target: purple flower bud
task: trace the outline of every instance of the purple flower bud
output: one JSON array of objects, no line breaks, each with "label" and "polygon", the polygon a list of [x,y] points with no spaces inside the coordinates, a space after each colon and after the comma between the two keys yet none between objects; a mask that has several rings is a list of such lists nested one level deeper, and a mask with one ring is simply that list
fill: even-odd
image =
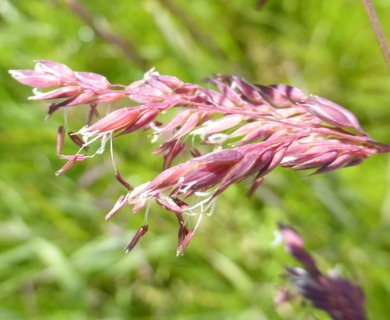
[{"label": "purple flower bud", "polygon": [[43,93],[35,91],[35,96],[29,97],[30,100],[46,100],[55,99],[70,98],[74,97],[78,95],[82,92],[82,88],[75,86],[66,86],[49,92]]},{"label": "purple flower bud", "polygon": [[69,138],[78,146],[81,148],[82,148],[87,151],[89,149],[87,145],[86,147],[85,144],[83,140],[75,133],[71,131],[69,131],[68,134]]},{"label": "purple flower bud", "polygon": [[[291,101],[294,102],[303,102],[307,100],[310,96],[305,93],[301,90],[295,87],[290,86],[282,84],[275,84],[277,85],[272,85],[268,87],[278,90],[277,91],[283,95],[279,97],[279,99],[285,97]],[[261,87],[263,91],[264,90],[266,94],[277,95],[278,93],[272,90],[268,91],[267,90],[269,89]],[[274,99],[274,97],[271,98]]]},{"label": "purple flower bud", "polygon": [[286,245],[286,249],[294,256],[294,258],[302,264],[304,268],[290,267],[287,268],[287,275],[293,283],[298,289],[301,295],[313,303],[313,306],[326,312],[335,320],[366,320],[364,305],[364,295],[362,289],[348,280],[340,277],[335,274],[325,275],[319,270],[314,260],[311,256],[304,248],[303,241],[298,233],[290,227],[280,224],[279,227]]},{"label": "purple flower bud", "polygon": [[212,90],[206,90],[208,91],[204,91],[203,93],[207,98],[208,101],[222,108],[223,109],[232,109],[236,107],[236,105],[234,102],[229,99],[227,99],[224,95]]},{"label": "purple flower bud", "polygon": [[165,209],[174,213],[178,216],[182,216],[181,215],[186,208],[190,207],[184,202],[179,199],[174,197],[167,197],[161,194],[156,198],[156,202],[160,205]]},{"label": "purple flower bud", "polygon": [[150,86],[146,86],[144,87],[140,87],[133,90],[129,93],[128,92],[128,97],[134,101],[140,103],[154,103],[164,101],[166,95],[158,89]]},{"label": "purple flower bud", "polygon": [[121,195],[114,206],[110,211],[110,212],[106,214],[105,219],[108,220],[112,218],[117,212],[127,204],[127,200],[125,195]]},{"label": "purple flower bud", "polygon": [[78,132],[83,135],[88,134],[93,134],[95,131],[99,134],[104,134],[118,131],[131,125],[134,124],[141,114],[146,111],[144,107],[132,108],[126,107],[114,111],[110,113],[101,119],[91,126],[82,129]]},{"label": "purple flower bud", "polygon": [[61,81],[65,84],[70,84],[75,82],[76,80],[76,76],[74,72],[68,67],[65,65],[60,63],[47,60],[37,60],[36,63],[35,70],[38,71],[53,75],[54,76],[61,79]]},{"label": "purple flower bud", "polygon": [[95,73],[87,72],[76,72],[77,81],[80,86],[84,88],[94,90],[94,91],[107,89],[110,87],[110,83],[108,81],[105,77]]},{"label": "purple flower bud", "polygon": [[61,157],[59,158],[68,160],[66,164],[59,170],[55,173],[57,177],[58,176],[61,175],[72,167],[74,163],[84,161],[88,158],[85,155],[81,154],[77,154],[75,155],[68,156],[62,155],[59,156]]},{"label": "purple flower bud", "polygon": [[188,232],[184,237],[184,238],[179,244],[177,250],[177,256],[182,256],[184,255],[184,251],[185,249],[189,244],[195,234],[195,230],[190,230],[192,231],[188,231]]},{"label": "purple flower bud", "polygon": [[158,90],[164,95],[168,95],[172,93],[173,90],[168,86],[158,79],[158,77],[153,77],[147,80],[146,81],[146,82],[149,86]]},{"label": "purple flower bud", "polygon": [[343,154],[339,156],[330,163],[327,164],[322,166],[321,168],[316,171],[316,173],[323,173],[335,170],[340,168],[357,165],[358,164],[362,162],[363,160],[369,156],[369,154],[363,152],[359,152],[362,150],[359,150],[356,154],[352,153],[351,154],[347,153]]},{"label": "purple flower bud", "polygon": [[234,144],[238,146],[242,145],[258,140],[263,140],[269,137],[279,129],[279,126],[272,124],[264,124],[260,122],[253,122],[243,126],[228,136],[231,138],[237,137],[245,134],[245,136]]},{"label": "purple flower bud", "polygon": [[127,95],[126,92],[122,91],[107,91],[109,92],[100,93],[97,95],[98,96],[87,103],[110,103],[119,100],[123,98]]},{"label": "purple flower bud", "polygon": [[175,90],[181,88],[184,84],[182,81],[175,77],[171,76],[162,75],[158,75],[157,77],[156,75],[156,79],[163,83],[171,89]]},{"label": "purple flower bud", "polygon": [[125,252],[128,253],[132,250],[139,241],[142,236],[148,231],[148,225],[145,225],[138,229],[138,230],[133,238],[129,244],[125,249]]},{"label": "purple flower bud", "polygon": [[298,169],[299,170],[304,169],[308,169],[320,167],[325,167],[331,163],[338,158],[339,154],[340,153],[336,150],[330,150],[332,151],[327,151],[323,154],[319,153],[318,154],[314,153],[307,153],[301,156],[293,162],[297,163],[291,167],[294,169]]},{"label": "purple flower bud", "polygon": [[260,93],[258,89],[254,86],[239,78],[232,75],[231,80],[231,85],[234,89],[236,87],[244,96],[250,102],[256,104],[263,104],[267,103],[267,102]]},{"label": "purple flower bud", "polygon": [[230,129],[240,124],[245,118],[246,117],[239,114],[228,114],[214,121],[210,121],[205,123],[203,128],[199,129],[199,132],[203,135],[208,135],[220,132],[225,130]]},{"label": "purple flower bud", "polygon": [[130,191],[134,189],[128,182],[124,180],[119,172],[120,171],[116,171],[115,176],[118,181],[124,186],[125,186],[126,189]]},{"label": "purple flower bud", "polygon": [[170,139],[171,140],[175,140],[179,139],[188,134],[200,123],[202,122],[202,118],[203,114],[199,113],[192,113],[181,127]]},{"label": "purple flower bud", "polygon": [[62,151],[64,140],[64,135],[65,131],[64,126],[60,126],[58,129],[57,138],[57,146],[56,150],[58,156],[59,155],[63,152]]},{"label": "purple flower bud", "polygon": [[170,167],[173,160],[182,152],[185,147],[185,144],[183,143],[178,142],[178,140],[174,140],[176,141],[171,141],[167,142],[162,145],[158,149],[153,152],[153,154],[158,154],[163,153],[164,155],[164,161],[163,170],[165,170]]},{"label": "purple flower bud", "polygon": [[351,112],[332,102],[323,98],[316,97],[309,100],[304,103],[300,103],[300,107],[301,106],[311,113],[318,117],[322,120],[338,128],[345,129],[351,129],[357,131],[358,133],[366,135],[360,126],[355,116]]},{"label": "purple flower bud", "polygon": [[140,114],[140,115],[136,120],[134,123],[130,123],[127,127],[125,127],[123,131],[118,134],[117,136],[119,136],[133,132],[142,128],[144,128],[148,126],[161,112],[161,110],[155,109],[150,109],[152,110],[147,110]]},{"label": "purple flower bud", "polygon": [[44,72],[25,70],[10,70],[9,72],[14,79],[21,83],[25,85],[38,88],[48,88],[62,85],[62,80],[55,76],[43,73]]},{"label": "purple flower bud", "polygon": [[243,101],[238,93],[233,89],[226,85],[221,81],[220,82],[219,77],[224,77],[221,75],[217,75],[217,78],[207,78],[206,81],[211,83],[215,85],[221,92],[224,99],[226,99],[230,101],[235,105],[239,105],[243,103]]}]

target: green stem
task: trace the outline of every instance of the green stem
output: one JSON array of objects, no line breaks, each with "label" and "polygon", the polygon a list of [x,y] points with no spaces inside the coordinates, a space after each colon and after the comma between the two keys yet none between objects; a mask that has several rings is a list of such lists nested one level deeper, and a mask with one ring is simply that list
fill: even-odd
[{"label": "green stem", "polygon": [[390,71],[390,51],[389,46],[387,42],[382,28],[381,27],[380,23],[374,8],[371,0],[362,0],[373,28],[379,44],[383,54],[384,58],[389,69]]}]

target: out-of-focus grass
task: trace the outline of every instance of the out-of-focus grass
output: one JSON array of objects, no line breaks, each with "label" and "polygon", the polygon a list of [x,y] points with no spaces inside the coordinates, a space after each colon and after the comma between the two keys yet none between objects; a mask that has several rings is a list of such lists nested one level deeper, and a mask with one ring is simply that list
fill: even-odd
[{"label": "out-of-focus grass", "polygon": [[[271,303],[277,286],[285,281],[281,277],[285,265],[294,263],[281,247],[271,247],[277,220],[289,223],[299,230],[323,267],[342,269],[364,287],[369,314],[376,319],[386,318],[389,312],[390,284],[390,182],[388,156],[375,156],[359,166],[308,178],[306,174],[279,169],[271,174],[253,199],[246,199],[244,185],[232,187],[221,196],[214,216],[205,219],[184,257],[175,258],[176,220],[171,214],[153,207],[149,219],[150,231],[131,254],[125,256],[123,249],[143,220],[142,214],[135,216],[124,210],[110,222],[104,222],[104,216],[123,189],[114,179],[108,154],[75,167],[59,178],[53,174],[63,163],[55,157],[56,129],[63,121],[60,113],[44,123],[45,104],[25,100],[31,91],[13,81],[6,70],[31,68],[35,59],[48,59],[62,62],[77,70],[102,73],[113,82],[126,83],[139,79],[147,68],[154,66],[162,73],[173,75],[187,81],[197,82],[214,72],[233,73],[259,83],[288,83],[338,102],[354,112],[374,139],[389,143],[390,98],[389,93],[390,79],[362,6],[353,0],[309,1],[273,0],[260,10],[256,10],[255,1],[156,1],[82,1],[83,5],[97,26],[116,35],[123,42],[119,46],[100,38],[89,24],[81,19],[70,5],[77,1],[4,1],[0,3],[0,94],[0,140],[2,152],[0,159],[0,319],[295,319],[315,312],[317,319],[326,319],[325,315],[298,304],[275,310]],[[123,175],[134,184],[145,182],[161,169],[161,159],[150,154],[149,138],[135,134],[116,141],[118,164]],[[386,1],[377,1],[376,5],[385,31],[390,35],[390,8]],[[86,113],[80,108],[68,112],[69,123],[83,121]],[[130,60],[122,48],[133,47],[140,60],[136,63]]]}]

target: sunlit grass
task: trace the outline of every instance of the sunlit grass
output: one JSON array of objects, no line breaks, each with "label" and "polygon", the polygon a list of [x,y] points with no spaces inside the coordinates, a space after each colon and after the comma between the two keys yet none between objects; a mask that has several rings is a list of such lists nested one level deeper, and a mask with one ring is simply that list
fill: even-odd
[{"label": "sunlit grass", "polygon": [[[176,258],[176,217],[154,206],[149,217],[150,231],[131,254],[125,255],[123,250],[143,221],[142,213],[136,216],[126,209],[108,223],[103,218],[123,189],[113,178],[108,154],[74,168],[59,178],[53,175],[63,164],[55,155],[56,130],[61,121],[60,114],[46,123],[43,105],[26,99],[30,91],[14,82],[5,72],[9,69],[26,69],[33,66],[33,60],[44,58],[63,62],[77,70],[103,73],[113,82],[128,83],[141,77],[145,70],[128,59],[117,46],[101,39],[96,33],[90,41],[81,40],[79,31],[87,25],[62,1],[5,1],[1,8],[0,55],[0,91],[1,101],[0,146],[0,319],[291,319],[309,317],[313,310],[296,304],[277,311],[271,303],[277,286],[285,282],[281,277],[286,265],[294,263],[281,246],[271,246],[277,221],[288,222],[300,231],[321,265],[327,268],[339,267],[364,287],[370,318],[386,319],[390,297],[389,252],[390,198],[388,157],[379,155],[356,167],[321,176],[305,177],[307,175],[280,169],[270,175],[251,200],[246,197],[246,186],[232,186],[218,201],[214,215],[204,220],[184,257]],[[117,5],[104,1],[84,1],[91,15],[106,19],[107,28],[132,44],[149,66],[187,81],[198,82],[213,72],[234,73],[260,83],[289,83],[336,101],[356,113],[365,130],[377,140],[389,143],[389,74],[386,69],[362,6],[354,1],[271,1],[261,10],[255,10],[255,1],[173,1],[197,26],[192,30],[181,16],[175,16],[163,1],[123,1]],[[151,155],[150,138],[136,134],[118,141],[118,164],[123,175],[136,185],[149,180],[161,167],[161,158]],[[390,31],[389,7],[382,1],[377,6],[386,32]],[[70,117],[85,117],[85,111],[70,110]],[[100,174],[92,174],[91,169],[103,163]],[[316,319],[327,319],[321,312],[315,312]],[[92,182],[85,183],[88,173]]]}]

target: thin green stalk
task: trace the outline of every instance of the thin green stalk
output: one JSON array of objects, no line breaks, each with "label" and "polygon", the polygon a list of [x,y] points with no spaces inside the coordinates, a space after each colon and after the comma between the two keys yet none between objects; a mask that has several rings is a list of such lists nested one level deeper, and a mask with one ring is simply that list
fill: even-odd
[{"label": "thin green stalk", "polygon": [[374,7],[371,0],[362,0],[373,28],[376,36],[384,57],[386,63],[390,71],[390,51],[389,46],[386,39],[378,18]]}]

